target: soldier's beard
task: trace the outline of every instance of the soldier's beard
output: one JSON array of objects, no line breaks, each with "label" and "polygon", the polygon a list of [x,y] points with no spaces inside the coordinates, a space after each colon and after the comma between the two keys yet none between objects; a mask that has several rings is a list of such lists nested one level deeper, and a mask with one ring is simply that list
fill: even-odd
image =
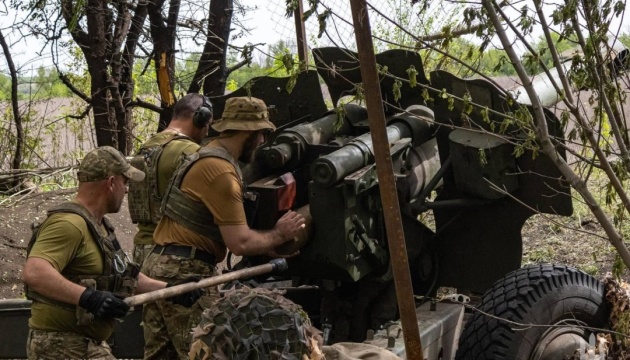
[{"label": "soldier's beard", "polygon": [[240,156],[238,160],[246,164],[251,163],[254,159],[254,155],[255,151],[260,144],[256,142],[258,138],[258,131],[253,131],[249,136],[244,143],[242,151]]}]

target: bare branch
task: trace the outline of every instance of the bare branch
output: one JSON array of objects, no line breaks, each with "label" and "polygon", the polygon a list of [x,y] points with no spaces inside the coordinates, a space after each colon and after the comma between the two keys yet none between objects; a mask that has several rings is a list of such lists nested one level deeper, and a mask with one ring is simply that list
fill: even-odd
[{"label": "bare branch", "polygon": [[89,113],[93,105],[89,104],[88,105],[80,115],[68,115],[69,118],[76,119],[80,120],[81,119],[85,118]]},{"label": "bare branch", "polygon": [[72,92],[85,101],[89,103],[92,101],[91,97],[87,95],[74,86],[65,74],[58,72],[59,76],[59,78]]},{"label": "bare branch", "polygon": [[137,100],[128,103],[126,107],[139,107],[151,110],[157,113],[160,113],[164,110],[160,107],[155,105],[137,98],[135,99]]},{"label": "bare branch", "polygon": [[24,138],[21,117],[18,106],[18,82],[17,73],[12,58],[9,47],[2,32],[0,30],[0,44],[3,50],[8,65],[11,78],[11,96],[12,108],[16,130],[16,136],[17,138],[15,151],[12,165],[14,169],[18,169],[21,167],[23,147],[24,145]]},{"label": "bare branch", "polygon": [[242,67],[245,66],[251,62],[251,58],[247,58],[233,65],[227,69],[227,75],[228,75],[234,71],[237,70]]},{"label": "bare branch", "polygon": [[459,37],[463,35],[466,35],[474,33],[479,29],[483,27],[482,23],[477,25],[462,27],[456,29],[447,34],[448,33],[443,33],[433,34],[425,36],[418,36],[417,38],[418,42],[416,44],[416,49],[421,48],[423,42],[429,42],[437,40],[441,40],[450,37]]}]

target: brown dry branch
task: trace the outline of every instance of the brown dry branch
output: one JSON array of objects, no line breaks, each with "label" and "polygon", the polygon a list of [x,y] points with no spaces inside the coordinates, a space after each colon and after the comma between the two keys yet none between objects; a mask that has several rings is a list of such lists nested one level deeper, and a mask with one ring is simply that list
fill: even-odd
[{"label": "brown dry branch", "polygon": [[[587,187],[585,182],[567,163],[557,152],[547,126],[542,104],[524,67],[514,47],[513,40],[508,35],[502,19],[507,19],[495,1],[489,0],[483,0],[482,4],[486,11],[490,20],[494,26],[507,55],[512,62],[517,73],[523,84],[528,96],[532,103],[534,128],[536,132],[536,138],[541,147],[541,152],[549,158],[571,185],[581,196],[606,233],[608,240],[615,248],[627,268],[630,268],[630,252],[623,242],[623,236],[618,232],[613,223]],[[603,168],[624,205],[630,210],[630,201],[623,187],[612,168],[596,139],[587,132],[587,137],[592,149],[597,155]],[[522,36],[509,21],[507,23],[518,36]]]},{"label": "brown dry branch", "polygon": [[[57,176],[65,177],[70,175],[78,166],[65,166],[67,167],[38,169],[18,171],[4,172],[0,173],[0,184],[7,179],[19,179],[21,185],[13,188],[6,192],[11,194],[0,200],[0,206],[4,206],[9,207],[14,205],[25,199],[28,195],[34,192],[38,192],[42,188],[56,187],[64,190],[64,186],[56,181],[50,180]],[[23,186],[28,179],[38,178],[38,184],[30,182],[29,186]]]}]

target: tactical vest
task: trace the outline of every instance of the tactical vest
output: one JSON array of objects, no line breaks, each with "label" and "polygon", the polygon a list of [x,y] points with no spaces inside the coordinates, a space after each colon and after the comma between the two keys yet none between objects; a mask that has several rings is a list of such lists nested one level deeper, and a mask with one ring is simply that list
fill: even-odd
[{"label": "tactical vest", "polygon": [[241,182],[242,193],[245,194],[246,187],[242,180],[242,174],[239,166],[226,149],[219,147],[205,147],[193,154],[186,156],[174,174],[164,195],[161,209],[164,214],[183,226],[192,231],[203,236],[211,238],[223,245],[225,244],[218,227],[215,223],[213,214],[207,208],[203,203],[191,199],[181,191],[181,184],[185,175],[191,167],[197,160],[208,157],[215,157],[223,159],[231,163],[234,167]]},{"label": "tactical vest", "polygon": [[128,200],[130,216],[133,223],[150,223],[157,224],[161,216],[160,208],[162,197],[159,192],[157,171],[158,163],[164,149],[171,141],[184,139],[189,140],[191,139],[183,134],[173,133],[158,143],[150,146],[142,147],[137,154],[130,159],[130,164],[141,171],[145,172],[146,176],[142,182],[129,182]]},{"label": "tactical vest", "polygon": [[[109,291],[113,293],[124,297],[132,295],[135,289],[139,272],[138,266],[134,263],[126,261],[126,256],[115,236],[114,229],[106,217],[102,219],[108,235],[104,236],[98,231],[99,225],[95,223],[90,213],[81,205],[71,202],[65,202],[48,210],[47,214],[48,218],[40,225],[34,226],[32,235],[28,245],[27,252],[28,257],[41,229],[52,214],[59,213],[71,213],[81,216],[86,223],[92,237],[97,243],[104,261],[102,274],[94,275],[73,275],[61,274],[67,279],[75,283],[95,288],[97,290]],[[26,287],[25,292],[28,299],[40,301],[40,302],[70,310],[74,310],[76,306],[48,298]]]}]

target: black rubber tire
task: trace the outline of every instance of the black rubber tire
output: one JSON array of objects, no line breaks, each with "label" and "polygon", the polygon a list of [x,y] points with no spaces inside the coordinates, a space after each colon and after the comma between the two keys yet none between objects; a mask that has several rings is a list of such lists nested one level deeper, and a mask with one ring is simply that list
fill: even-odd
[{"label": "black rubber tire", "polygon": [[[604,296],[604,285],[588,274],[570,267],[547,264],[539,264],[524,267],[510,273],[498,281],[484,295],[481,303],[477,308],[496,317],[523,324],[556,324],[563,322],[584,324],[601,329],[607,325],[609,312]],[[456,360],[483,359],[532,359],[539,341],[550,332],[549,327],[519,327],[475,311],[461,335]],[[582,336],[587,338],[591,333],[587,330]]]}]

